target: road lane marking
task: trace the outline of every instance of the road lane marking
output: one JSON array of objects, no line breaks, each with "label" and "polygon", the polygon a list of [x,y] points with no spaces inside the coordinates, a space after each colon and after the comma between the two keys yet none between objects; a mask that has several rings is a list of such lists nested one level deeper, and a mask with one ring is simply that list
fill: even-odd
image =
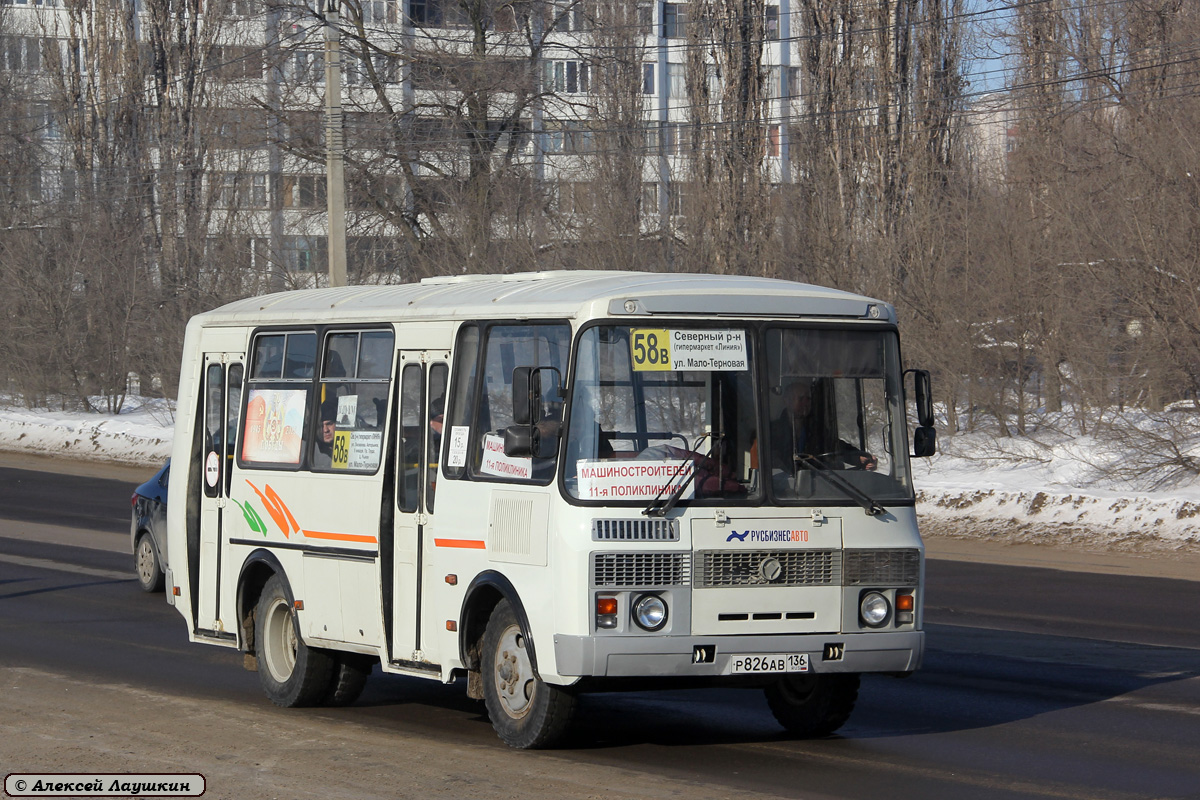
[{"label": "road lane marking", "polygon": [[1133,800],[1146,795],[1114,790],[1014,777],[980,770],[954,769],[938,766],[926,766],[889,760],[880,760],[877,754],[863,756],[818,752],[814,749],[799,751],[780,745],[756,744],[749,747],[770,751],[793,761],[810,759],[842,766],[894,771],[905,775],[985,790],[1013,792],[1032,797],[1059,798],[1063,800]]},{"label": "road lane marking", "polygon": [[1200,708],[1194,706],[1140,701],[1134,698],[1126,697],[1111,697],[1101,702],[1114,703],[1133,707],[1140,710],[1186,714],[1200,717]]},{"label": "road lane marking", "polygon": [[22,566],[81,574],[93,577],[99,577],[120,580],[135,580],[131,572],[123,572],[90,567],[46,559],[25,557],[5,554],[0,554],[0,562],[9,563]]}]

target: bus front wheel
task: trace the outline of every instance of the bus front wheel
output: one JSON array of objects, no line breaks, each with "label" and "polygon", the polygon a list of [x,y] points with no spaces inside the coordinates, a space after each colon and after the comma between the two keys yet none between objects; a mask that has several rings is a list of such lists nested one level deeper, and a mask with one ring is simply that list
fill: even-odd
[{"label": "bus front wheel", "polygon": [[485,705],[494,728],[504,742],[517,749],[539,749],[553,746],[566,732],[575,708],[575,698],[562,689],[543,682],[536,674],[529,654],[527,635],[522,628],[510,603],[503,599],[492,612],[484,632],[481,662]]},{"label": "bus front wheel", "polygon": [[861,677],[855,673],[811,673],[803,675],[790,675],[767,687],[765,692],[769,707],[778,722],[794,736],[801,738],[810,738],[828,735],[839,729],[848,720],[856,702]]},{"label": "bus front wheel", "polygon": [[258,602],[255,618],[255,642],[260,682],[268,698],[279,707],[309,706],[321,701],[331,683],[333,660],[328,653],[307,646],[300,637],[290,594],[283,579],[277,574],[268,579]]}]

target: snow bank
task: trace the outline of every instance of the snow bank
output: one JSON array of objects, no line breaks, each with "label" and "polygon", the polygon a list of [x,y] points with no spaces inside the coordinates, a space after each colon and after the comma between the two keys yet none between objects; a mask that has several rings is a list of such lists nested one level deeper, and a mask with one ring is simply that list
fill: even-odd
[{"label": "snow bank", "polygon": [[169,403],[161,400],[141,401],[135,399],[118,415],[26,409],[12,406],[0,406],[0,450],[82,460],[94,460],[150,467],[157,467],[169,456],[172,438],[173,415]]},{"label": "snow bank", "polygon": [[1098,546],[1126,550],[1200,548],[1200,477],[1179,474],[1164,482],[1162,470],[1147,470],[1139,478],[1128,473],[1132,457],[1108,439],[1041,432],[1033,437],[996,439],[983,434],[960,435],[940,441],[942,452],[931,459],[914,459],[914,475],[923,534],[993,539],[997,541]]}]

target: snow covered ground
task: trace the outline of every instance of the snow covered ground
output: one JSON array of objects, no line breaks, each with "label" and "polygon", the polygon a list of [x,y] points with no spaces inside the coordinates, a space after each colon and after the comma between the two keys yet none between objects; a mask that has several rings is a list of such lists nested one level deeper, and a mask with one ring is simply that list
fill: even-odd
[{"label": "snow covered ground", "polygon": [[[982,538],[998,542],[1032,542],[1099,549],[1200,551],[1200,479],[1184,477],[1150,489],[1146,482],[1113,475],[1113,466],[1122,463],[1123,453],[1109,443],[1087,437],[1051,435],[1022,439],[995,439],[980,433],[941,439],[939,456],[913,462],[923,531],[926,535]],[[148,474],[168,457],[171,446],[173,415],[169,404],[161,400],[142,402],[134,397],[120,415],[35,410],[0,404],[0,450],[146,466]]]},{"label": "snow covered ground", "polygon": [[913,462],[923,534],[981,538],[1002,542],[1024,542],[1123,550],[1174,550],[1200,552],[1200,482],[1194,478],[1174,481],[1172,485],[1151,490],[1134,481],[1102,477],[1103,466],[1110,456],[1102,444],[1092,441],[1077,441],[1057,447],[1038,447],[1036,457],[1023,460],[1007,456],[987,455],[989,440],[977,449],[971,447],[976,436],[958,436],[935,458]]}]

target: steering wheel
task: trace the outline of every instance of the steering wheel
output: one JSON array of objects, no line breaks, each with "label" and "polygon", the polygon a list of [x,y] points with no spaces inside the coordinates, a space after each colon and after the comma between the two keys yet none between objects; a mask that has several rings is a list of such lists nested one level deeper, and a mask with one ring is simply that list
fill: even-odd
[{"label": "steering wheel", "polygon": [[827,460],[835,459],[840,463],[846,465],[841,469],[848,470],[867,470],[867,465],[871,461],[862,461],[860,460],[850,461],[846,459],[846,454],[861,454],[861,451],[836,450],[809,457],[827,464]]}]

